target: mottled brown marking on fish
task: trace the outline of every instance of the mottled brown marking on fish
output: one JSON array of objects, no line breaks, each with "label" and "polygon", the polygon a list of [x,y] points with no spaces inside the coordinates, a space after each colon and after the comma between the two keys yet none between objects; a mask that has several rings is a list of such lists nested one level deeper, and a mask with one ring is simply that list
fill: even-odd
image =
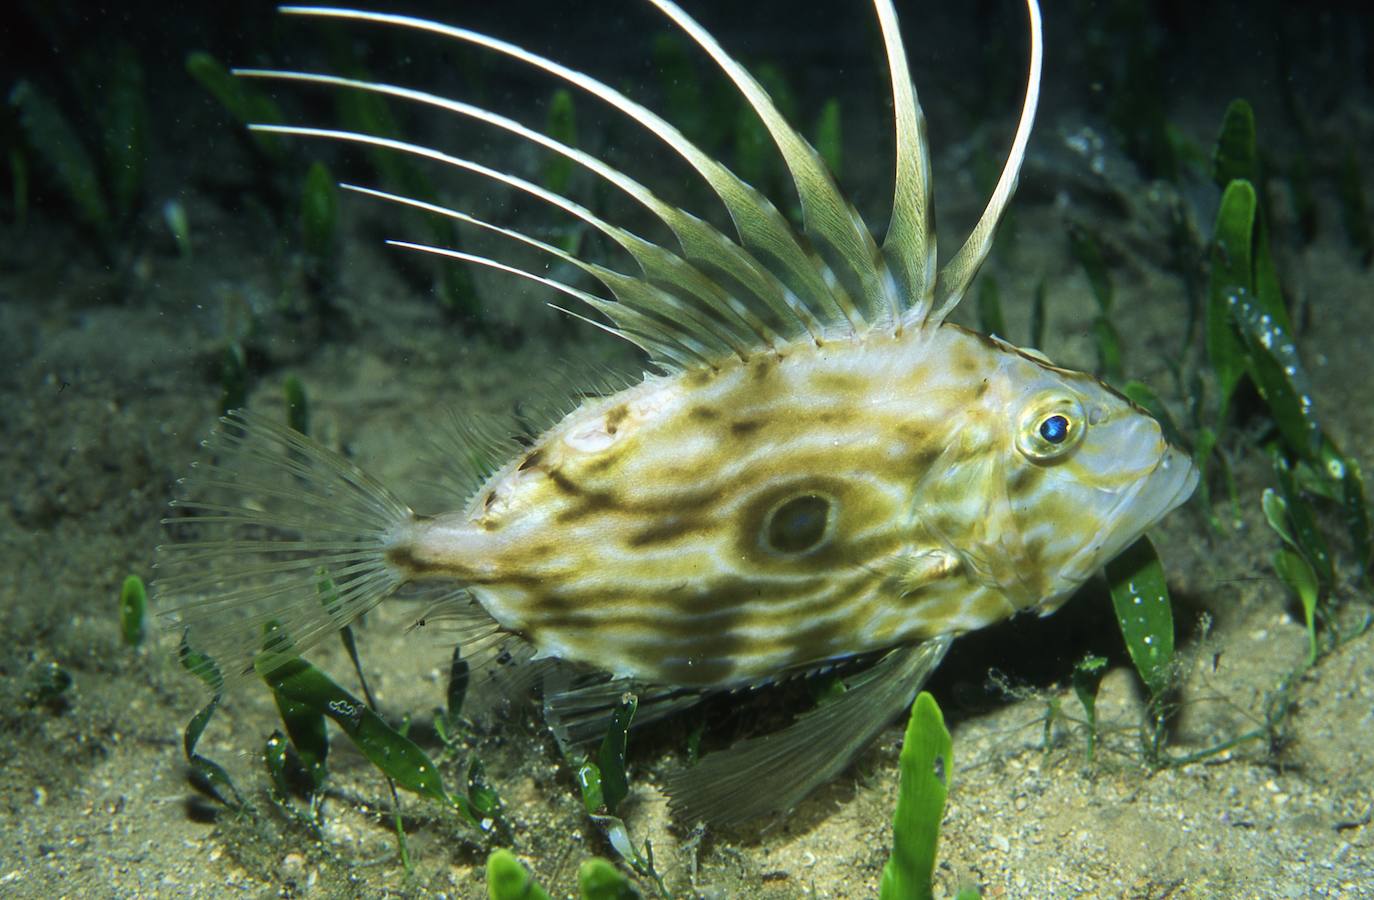
[{"label": "mottled brown marking on fish", "polygon": [[1043,482],[1043,470],[1032,467],[1022,467],[1015,470],[1009,475],[1007,484],[1008,492],[1013,498],[1025,497],[1039,490]]},{"label": "mottled brown marking on fish", "polygon": [[852,400],[855,396],[859,396],[869,389],[866,378],[862,374],[842,371],[823,372],[812,375],[808,380],[808,386],[817,392],[842,397]]},{"label": "mottled brown marking on fish", "polygon": [[417,558],[411,547],[403,545],[388,548],[385,552],[385,557],[388,563],[402,570],[421,576],[439,571],[439,567],[430,562]]},{"label": "mottled brown marking on fish", "polygon": [[631,535],[626,542],[626,546],[633,548],[640,548],[657,544],[674,542],[694,532],[707,530],[712,526],[703,519],[691,519],[684,516],[670,516]]},{"label": "mottled brown marking on fish", "polygon": [[729,428],[731,435],[737,438],[743,438],[749,436],[762,428],[765,424],[763,420],[755,418],[747,420],[736,420],[730,423]]},{"label": "mottled brown marking on fish", "polygon": [[956,372],[968,379],[970,383],[981,383],[983,370],[982,361],[967,347],[960,347],[951,360],[951,365]]},{"label": "mottled brown marking on fish", "polygon": [[565,507],[556,516],[557,521],[567,523],[598,513],[615,510],[619,505],[616,495],[610,491],[588,489],[569,476],[559,468],[547,468],[546,472],[549,482],[567,497],[576,501],[576,505]]},{"label": "mottled brown marking on fish", "polygon": [[1006,616],[1008,611],[1006,600],[994,594],[985,592],[968,604],[967,609],[975,619],[983,621],[995,621]]},{"label": "mottled brown marking on fish", "polygon": [[847,423],[859,421],[859,414],[851,408],[832,408],[817,411],[813,418],[819,424],[827,426],[842,426]]},{"label": "mottled brown marking on fish", "polygon": [[604,422],[604,426],[608,434],[615,435],[629,413],[625,404],[620,404],[605,413]]}]

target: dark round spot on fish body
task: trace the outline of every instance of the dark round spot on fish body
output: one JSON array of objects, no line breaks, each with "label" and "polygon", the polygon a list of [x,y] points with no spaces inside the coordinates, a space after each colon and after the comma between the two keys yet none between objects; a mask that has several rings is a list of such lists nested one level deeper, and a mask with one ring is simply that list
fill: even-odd
[{"label": "dark round spot on fish body", "polygon": [[826,536],[832,505],[829,499],[813,494],[804,494],[788,501],[773,511],[766,524],[766,543],[773,549],[781,553],[800,554],[815,548]]},{"label": "dark round spot on fish body", "polygon": [[[903,539],[903,530],[895,525],[903,513],[900,501],[865,478],[848,479],[820,473],[834,467],[834,456],[820,454],[789,460],[797,474],[794,478],[777,482],[753,493],[742,505],[735,523],[737,553],[758,567],[759,573],[822,574],[865,564],[888,553]],[[793,500],[810,495],[828,500],[825,537],[808,549],[788,552],[770,542],[769,529],[776,524],[773,516]],[[848,456],[844,462],[858,472],[873,473],[890,464],[882,454]],[[789,510],[797,515],[811,507],[810,521],[818,518],[819,506],[810,500]],[[892,524],[890,528],[877,527],[883,524]]]}]

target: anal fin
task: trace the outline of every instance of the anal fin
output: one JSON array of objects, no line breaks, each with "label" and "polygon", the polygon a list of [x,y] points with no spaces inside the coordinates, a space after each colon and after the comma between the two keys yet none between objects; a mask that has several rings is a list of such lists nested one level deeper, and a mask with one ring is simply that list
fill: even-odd
[{"label": "anal fin", "polygon": [[626,692],[634,693],[639,701],[632,727],[640,727],[694,706],[702,700],[704,695],[702,691],[649,684],[625,678],[614,678],[573,686],[556,684],[557,679],[546,679],[544,708],[545,718],[563,750],[602,738],[614,712]]},{"label": "anal fin", "polygon": [[838,775],[902,708],[910,705],[918,691],[942,660],[954,637],[942,636],[913,646],[894,649],[847,684],[844,695],[798,718],[792,725],[778,732],[743,741],[725,750],[706,756],[699,764],[671,775],[665,786],[673,817],[690,824],[702,820],[713,826],[730,827],[766,814],[792,808],[816,788]]}]

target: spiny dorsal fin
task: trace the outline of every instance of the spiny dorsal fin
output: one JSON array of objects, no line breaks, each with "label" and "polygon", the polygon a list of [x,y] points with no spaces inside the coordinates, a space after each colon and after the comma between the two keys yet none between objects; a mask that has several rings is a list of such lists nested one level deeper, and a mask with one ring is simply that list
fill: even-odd
[{"label": "spiny dorsal fin", "polygon": [[859,309],[841,289],[835,292],[845,314],[856,329],[882,321],[895,321],[899,315],[899,300],[878,264],[881,260],[874,239],[853,208],[842,196],[823,160],[810,144],[788,124],[758,81],[724,50],[712,35],[671,0],[650,0],[708,54],[727,75],[765,125],[789,169],[800,200],[806,227],[834,248],[851,271],[861,289]]},{"label": "spiny dorsal fin", "polygon": [[[643,205],[672,231],[683,249],[685,260],[712,263],[744,287],[767,311],[761,314],[728,293],[682,259],[649,242],[640,240],[641,254],[629,248],[648,277],[681,286],[715,309],[728,308],[727,317],[739,320],[763,346],[784,342],[797,335],[797,325],[813,336],[820,335],[819,322],[796,304],[787,304],[781,283],[711,225],[665,202],[639,182],[592,155],[558,141],[509,118],[472,105],[422,91],[381,83],[330,75],[277,70],[243,69],[234,71],[239,76],[306,83],[360,90],[415,102],[481,121],[563,156],[597,175]],[[424,208],[486,228],[485,224],[449,209],[415,199],[344,185],[352,189],[392,202]],[[762,320],[770,314],[784,325],[776,329]],[[613,238],[619,243],[632,236],[623,231]],[[345,133],[337,132],[319,136],[339,138]]]},{"label": "spiny dorsal fin", "polygon": [[[839,289],[818,256],[804,249],[782,215],[767,199],[689,141],[670,123],[596,79],[510,43],[472,31],[414,17],[328,7],[282,7],[286,14],[344,19],[399,27],[435,34],[492,50],[545,72],[601,99],[668,144],[706,180],[727,208],[743,242],[743,248],[723,240],[701,220],[677,210],[664,219],[678,235],[685,256],[691,263],[720,267],[738,283],[750,289],[776,318],[783,312],[792,321],[784,336],[791,340],[804,335],[820,341],[822,331],[848,322],[835,295]],[[459,158],[384,139],[324,129],[283,129],[283,133],[356,141],[422,155],[459,165]],[[585,165],[586,156],[565,152],[570,159]],[[283,73],[300,81],[313,78],[303,73]],[[249,74],[277,77],[277,73],[250,70]],[[375,86],[379,91],[396,93],[388,86]],[[623,187],[630,181],[626,178],[614,182]],[[556,152],[564,152],[546,142],[540,142]],[[609,167],[602,165],[598,173],[604,176]],[[487,170],[478,172],[492,178],[495,173]],[[476,172],[474,163],[461,166]]]},{"label": "spiny dorsal fin", "polygon": [[[740,237],[738,245],[701,218],[665,203],[637,181],[595,157],[491,111],[421,91],[362,79],[298,72],[245,70],[238,73],[361,90],[436,107],[489,124],[578,163],[645,206],[673,232],[681,249],[676,253],[599,219],[578,204],[516,176],[429,148],[385,137],[338,130],[274,125],[259,130],[353,142],[429,158],[529,193],[588,223],[627,251],[641,268],[639,275],[625,275],[564,255],[560,257],[598,278],[617,299],[609,300],[490,258],[405,242],[395,243],[523,276],[570,295],[607,317],[612,324],[592,323],[639,345],[666,371],[715,365],[725,355],[742,356],[804,338],[820,344],[830,332],[860,333],[878,326],[938,325],[959,302],[990,250],[992,239],[1016,184],[1038,98],[1041,61],[1040,15],[1036,0],[1027,0],[1031,25],[1031,68],[1022,114],[1006,165],[980,220],[961,249],[938,274],[924,121],[912,84],[891,0],[875,0],[893,86],[898,156],[892,222],[881,250],[814,150],[784,119],[757,81],[672,0],[650,0],[712,57],[763,121],[789,168],[801,202],[806,230],[831,250],[844,271],[837,273],[799,237],[769,200],[687,139],[675,126],[601,81],[508,42],[470,30],[409,16],[332,7],[283,6],[285,14],[358,21],[429,33],[496,52],[555,77],[607,103],[671,147],[707,182],[726,208]],[[416,198],[366,190],[380,199],[423,207],[550,252],[550,245]]]}]

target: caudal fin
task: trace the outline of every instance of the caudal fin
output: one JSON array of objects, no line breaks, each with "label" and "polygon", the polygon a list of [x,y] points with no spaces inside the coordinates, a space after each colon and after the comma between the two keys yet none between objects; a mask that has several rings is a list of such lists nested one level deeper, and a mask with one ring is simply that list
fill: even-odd
[{"label": "caudal fin", "polygon": [[387,563],[385,553],[395,529],[414,514],[373,478],[339,454],[293,430],[243,409],[225,416],[204,446],[204,456],[181,482],[182,491],[165,523],[170,540],[157,550],[155,592],[165,623],[185,639],[182,645],[206,654],[229,679],[263,668],[268,670],[299,654],[376,606],[404,581],[404,573]]}]

